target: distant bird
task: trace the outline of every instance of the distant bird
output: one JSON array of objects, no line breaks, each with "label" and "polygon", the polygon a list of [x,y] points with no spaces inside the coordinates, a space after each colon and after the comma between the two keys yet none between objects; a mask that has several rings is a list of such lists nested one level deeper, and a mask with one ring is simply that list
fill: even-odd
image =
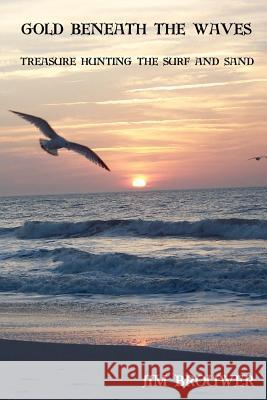
[{"label": "distant bird", "polygon": [[111,170],[94,151],[87,147],[83,145],[76,143],[68,141],[61,136],[56,133],[48,123],[48,122],[41,118],[34,116],[15,111],[9,110],[13,113],[16,114],[27,121],[36,126],[44,135],[51,140],[39,139],[40,145],[43,150],[54,156],[58,156],[58,150],[62,148],[66,148],[68,150],[72,150],[84,156],[91,161],[101,167],[109,171]]},{"label": "distant bird", "polygon": [[254,160],[259,161],[264,158],[266,158],[267,160],[267,156],[257,156],[255,157],[250,158],[247,160]]}]

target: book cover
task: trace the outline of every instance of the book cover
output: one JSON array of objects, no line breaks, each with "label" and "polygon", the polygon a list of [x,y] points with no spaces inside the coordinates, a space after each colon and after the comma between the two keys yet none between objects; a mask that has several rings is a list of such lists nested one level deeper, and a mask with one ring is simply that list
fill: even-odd
[{"label": "book cover", "polygon": [[267,245],[266,38],[266,1],[158,0],[115,0],[111,2],[86,0],[0,0],[0,57],[0,342],[1,398],[167,399],[172,398],[265,398],[267,259]]}]

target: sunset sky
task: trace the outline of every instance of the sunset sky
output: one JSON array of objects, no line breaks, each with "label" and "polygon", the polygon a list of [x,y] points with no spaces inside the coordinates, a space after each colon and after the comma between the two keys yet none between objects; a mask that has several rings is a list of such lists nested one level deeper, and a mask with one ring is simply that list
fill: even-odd
[{"label": "sunset sky", "polygon": [[[83,0],[9,0],[0,2],[1,25],[0,32],[0,195],[119,191],[131,189],[133,178],[140,177],[146,180],[148,190],[243,186],[265,186],[267,182],[267,159],[257,162],[246,160],[253,156],[267,154],[267,133],[266,126],[267,84],[266,29],[267,0],[225,0],[220,2],[212,0],[134,0],[93,1]],[[195,66],[139,67],[135,65],[126,67],[22,67],[19,60],[20,56],[41,57],[64,56],[88,57],[121,56],[193,57],[255,57],[255,66]],[[145,36],[120,37],[108,36],[69,36],[69,22],[140,22],[152,27],[154,22],[186,22],[186,36],[157,36],[151,31]],[[39,138],[43,136],[32,126],[7,111],[11,109],[39,116],[48,120],[58,133],[72,141],[77,141],[94,149],[111,168],[112,173],[106,172],[75,153],[62,151],[59,157],[51,157],[39,147]],[[192,22],[251,22],[253,33],[249,36],[197,36],[191,26]],[[67,31],[62,36],[24,36],[19,29],[24,22],[61,22]]]}]

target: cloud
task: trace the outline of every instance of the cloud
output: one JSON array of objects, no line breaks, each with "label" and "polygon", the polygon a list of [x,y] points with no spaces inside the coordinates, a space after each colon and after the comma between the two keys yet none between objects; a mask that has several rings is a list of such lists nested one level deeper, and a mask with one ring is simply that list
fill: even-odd
[{"label": "cloud", "polygon": [[215,87],[232,85],[236,85],[254,83],[266,83],[267,79],[263,78],[258,78],[256,79],[248,79],[244,80],[228,81],[218,82],[202,83],[194,84],[178,85],[162,86],[158,86],[143,88],[131,89],[127,91],[131,93],[132,93],[148,91],[169,91],[182,90],[193,89],[204,88]]},{"label": "cloud", "polygon": [[[120,126],[143,125],[151,125],[155,124],[155,125],[159,124],[160,125],[175,124],[187,121],[194,121],[199,123],[204,120],[201,118],[182,118],[180,119],[158,119],[154,120],[150,119],[149,120],[129,121],[119,121],[101,122],[87,123],[65,124],[59,125],[55,125],[55,128],[62,129],[62,128],[67,129],[72,129],[74,128],[79,129],[98,126]],[[212,120],[209,120],[209,122],[205,121],[207,124]]]},{"label": "cloud", "polygon": [[95,151],[110,152],[116,152],[116,151],[120,152],[139,153],[143,154],[146,153],[160,153],[167,150],[170,151],[177,151],[177,147],[173,146],[139,146],[133,147],[135,146],[128,147],[119,146],[117,147],[110,147],[106,148],[104,147],[94,148]]},{"label": "cloud", "polygon": [[131,105],[138,104],[155,103],[173,100],[175,100],[175,98],[170,99],[166,98],[161,98],[157,97],[159,98],[148,98],[140,99],[142,98],[124,99],[105,100],[101,101],[81,101],[71,102],[53,103],[49,103],[43,104],[46,106],[63,106],[84,105],[88,104],[107,105]]}]

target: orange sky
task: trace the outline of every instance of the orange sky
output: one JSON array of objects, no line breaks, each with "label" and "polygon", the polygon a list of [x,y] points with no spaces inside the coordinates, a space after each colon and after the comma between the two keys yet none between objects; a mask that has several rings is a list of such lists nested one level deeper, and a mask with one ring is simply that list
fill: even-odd
[{"label": "orange sky", "polygon": [[[246,186],[267,185],[267,159],[260,162],[246,161],[250,156],[267,154],[266,109],[267,98],[266,53],[266,27],[267,5],[265,1],[226,0],[219,2],[212,0],[161,1],[115,0],[107,7],[107,1],[67,0],[51,1],[12,0],[0,3],[1,26],[0,31],[0,103],[0,195],[126,190],[130,188],[132,179],[139,175],[146,178],[150,189]],[[158,37],[150,33],[144,37],[74,37],[66,34],[60,37],[22,36],[19,26],[28,21],[44,22],[53,21],[63,23],[66,27],[71,22],[144,22],[151,26],[156,22],[227,22],[251,22],[253,30],[252,36],[197,37],[190,28],[184,37]],[[18,60],[20,56],[116,56],[157,56],[161,58],[165,56],[213,56],[217,57],[246,56],[255,58],[255,66],[179,67],[73,67],[27,68],[20,66]],[[51,157],[40,149],[38,139],[42,136],[36,129],[6,110],[11,109],[43,117],[61,134],[70,140],[77,141],[95,149],[112,170],[110,174],[72,152],[62,152],[59,157]]]}]

